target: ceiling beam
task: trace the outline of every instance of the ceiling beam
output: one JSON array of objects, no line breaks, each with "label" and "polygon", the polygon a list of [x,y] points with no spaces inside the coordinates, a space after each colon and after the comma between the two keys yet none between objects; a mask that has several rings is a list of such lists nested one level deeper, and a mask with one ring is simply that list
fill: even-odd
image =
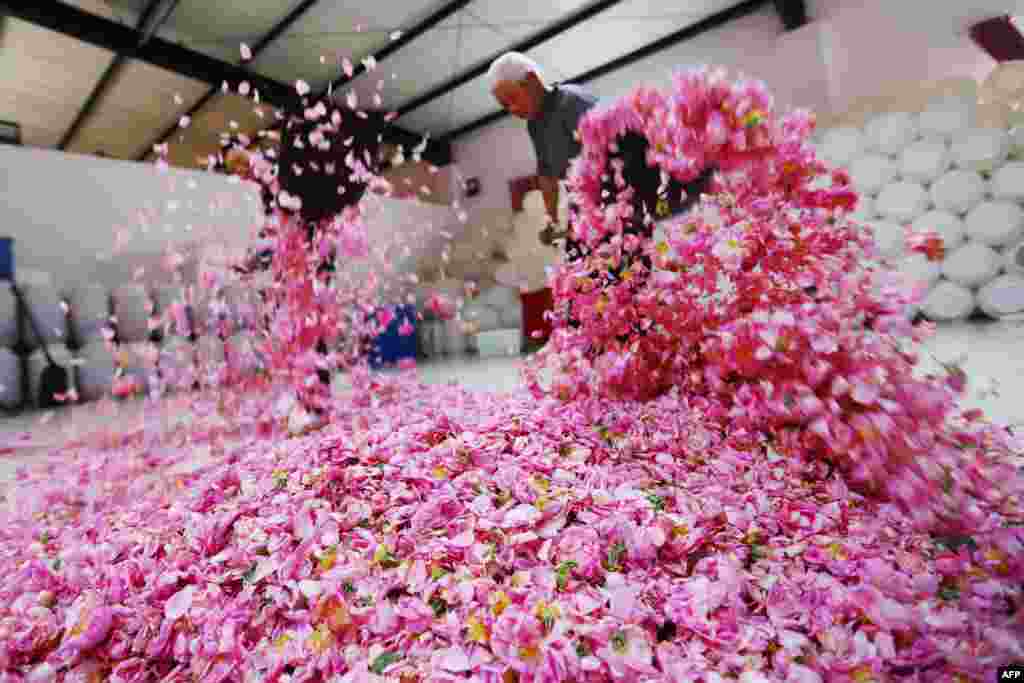
[{"label": "ceiling beam", "polygon": [[[289,109],[299,106],[301,101],[293,86],[256,74],[244,66],[225,62],[156,36],[139,47],[139,32],[133,28],[91,13],[57,0],[36,0],[32,2],[4,2],[1,6],[13,17],[113,52],[130,54],[134,58],[182,76],[220,87],[222,83],[240,83],[247,80],[255,91],[259,91],[262,100]],[[438,166],[451,162],[450,147],[437,141],[431,141],[422,157]],[[385,140],[405,145],[421,143],[423,136],[391,125],[385,133]],[[208,101],[212,93],[203,99]]]},{"label": "ceiling beam", "polygon": [[[62,137],[58,145],[59,151],[65,151],[107,91],[116,75],[135,51],[131,53],[118,53],[99,79],[74,120]],[[150,0],[136,22],[136,30],[140,33],[138,47],[144,45],[161,27],[172,14],[181,0]],[[157,10],[162,7],[164,8],[158,15]]]},{"label": "ceiling beam", "polygon": [[439,98],[487,72],[491,62],[506,52],[525,52],[581,24],[587,20],[620,3],[622,0],[600,0],[573,13],[546,27],[537,33],[507,48],[495,53],[474,67],[425,92],[399,108],[396,113],[402,116]]},{"label": "ceiling beam", "polygon": [[[304,0],[254,44],[250,48],[253,59],[276,39],[286,31],[303,15],[320,0]],[[180,127],[179,122],[174,122],[149,145],[145,147],[137,160],[142,162],[151,156],[155,147],[172,136]],[[184,116],[191,118],[207,105],[220,90],[220,88],[211,88],[196,102],[187,111]]]},{"label": "ceiling beam", "polygon": [[[629,53],[565,81],[567,83],[584,84],[631,65],[668,48],[724,26],[731,22],[761,10],[771,0],[745,0],[745,1],[716,13]],[[441,140],[450,142],[473,131],[498,121],[508,115],[504,110],[499,110],[464,125],[442,136]]]},{"label": "ceiling beam", "polygon": [[808,15],[805,0],[774,0],[776,10],[782,20],[785,31],[791,31],[799,29],[808,23]]},{"label": "ceiling beam", "polygon": [[[383,60],[418,38],[471,3],[473,0],[451,0],[410,29],[399,36],[373,55],[378,62]],[[351,78],[345,73],[331,83],[330,89],[336,90],[366,71],[366,65],[361,62],[355,66]]]}]

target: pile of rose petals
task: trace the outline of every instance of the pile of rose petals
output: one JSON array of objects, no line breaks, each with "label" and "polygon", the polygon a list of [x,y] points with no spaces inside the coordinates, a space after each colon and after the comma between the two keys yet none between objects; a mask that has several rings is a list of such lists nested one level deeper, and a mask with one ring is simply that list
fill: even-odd
[{"label": "pile of rose petals", "polygon": [[[555,335],[541,361],[555,368],[555,381],[543,390],[565,399],[598,395],[615,400],[646,400],[672,390],[702,403],[705,414],[741,447],[753,435],[763,436],[788,457],[840,468],[852,486],[900,506],[918,530],[968,534],[985,527],[992,515],[1019,514],[1024,481],[1011,456],[1016,446],[1004,428],[987,423],[980,414],[959,412],[962,376],[918,378],[915,355],[906,346],[927,336],[927,326],[912,326],[906,313],[919,294],[871,264],[876,251],[870,231],[847,217],[858,201],[848,175],[819,162],[808,142],[815,120],[806,112],[778,114],[764,84],[729,80],[721,70],[697,69],[680,73],[665,92],[645,87],[586,114],[579,127],[583,150],[569,179],[582,214],[575,235],[591,247],[589,256],[560,268],[553,277]],[[626,231],[634,219],[633,193],[611,153],[624,133],[638,133],[649,141],[648,161],[683,183],[710,168],[718,169],[712,190],[690,213],[667,226],[665,242]]]},{"label": "pile of rose petals", "polygon": [[173,476],[143,448],[65,453],[63,466],[23,473],[17,484],[17,504],[0,523],[0,666],[4,681],[231,681],[424,680],[841,680],[982,680],[999,666],[1024,655],[1024,558],[1019,519],[992,518],[986,530],[955,550],[916,532],[897,509],[860,497],[822,466],[780,456],[758,438],[739,450],[685,398],[670,394],[648,403],[538,400],[526,393],[500,398],[450,387],[424,386],[406,375],[372,378],[373,385],[336,405],[332,425],[310,437],[288,440],[251,440],[208,465]]}]

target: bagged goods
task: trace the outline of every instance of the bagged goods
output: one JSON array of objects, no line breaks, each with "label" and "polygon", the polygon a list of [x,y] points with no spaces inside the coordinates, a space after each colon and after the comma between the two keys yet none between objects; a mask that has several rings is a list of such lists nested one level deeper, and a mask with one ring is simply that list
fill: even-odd
[{"label": "bagged goods", "polygon": [[878,217],[878,214],[875,205],[874,200],[870,197],[862,195],[859,199],[855,210],[851,213],[851,217],[859,221],[870,221]]},{"label": "bagged goods", "polygon": [[882,190],[875,203],[876,209],[883,218],[892,221],[904,223],[911,222],[927,211],[931,207],[928,194],[921,184],[904,181],[887,184]]},{"label": "bagged goods", "polygon": [[919,130],[922,137],[928,139],[950,139],[965,130],[972,128],[976,121],[976,98],[966,97],[950,97],[934,100],[918,118]]},{"label": "bagged goods", "polygon": [[867,148],[888,155],[896,155],[917,138],[918,134],[918,122],[916,116],[908,113],[898,112],[883,114],[870,120],[865,127],[865,137],[867,141]]},{"label": "bagged goods", "polygon": [[873,231],[873,235],[881,255],[886,258],[898,257],[904,253],[906,239],[904,230],[902,226],[893,222],[883,220],[881,221],[873,221],[867,224]]},{"label": "bagged goods", "polygon": [[927,318],[937,321],[948,321],[966,318],[974,311],[975,305],[974,294],[967,288],[948,280],[941,280],[928,294],[921,306],[921,311]]},{"label": "bagged goods", "polygon": [[[35,320],[40,332],[45,338],[43,342],[49,345],[56,344],[63,344],[67,342],[67,320],[60,296],[56,288],[49,284],[19,284],[25,303]],[[39,348],[40,344],[30,324],[25,324],[24,339],[29,349]]]},{"label": "bagged goods", "polygon": [[849,166],[849,172],[854,186],[859,192],[870,195],[877,195],[883,187],[894,180],[897,174],[897,166],[889,157],[878,154],[873,154],[855,159]]},{"label": "bagged goods", "polygon": [[433,358],[442,355],[444,351],[445,334],[444,333],[444,322],[436,320],[420,321],[417,327],[417,338],[419,350],[422,355],[427,358]]},{"label": "bagged goods", "polygon": [[116,321],[117,338],[121,343],[143,342],[150,337],[149,319],[153,306],[152,301],[145,287],[139,284],[128,284],[120,287],[114,291],[112,298],[112,307]]},{"label": "bagged goods", "polygon": [[823,137],[821,145],[821,150],[823,158],[838,166],[845,166],[858,157],[865,148],[866,141],[862,132],[856,128],[848,127],[829,130]]},{"label": "bagged goods", "polygon": [[[40,392],[42,375],[48,364],[46,356],[41,348],[35,351],[29,356],[26,369],[29,380],[29,396],[37,408]],[[67,375],[66,386],[70,389],[76,387],[75,376],[75,368],[72,362],[72,355],[65,344],[50,344],[47,349],[54,362],[64,370]]]},{"label": "bagged goods", "polygon": [[477,304],[499,309],[511,306],[518,305],[519,299],[517,290],[512,288],[499,286],[490,288],[484,291],[475,301]]},{"label": "bagged goods", "polygon": [[9,287],[0,287],[0,347],[13,347],[19,342],[18,312],[16,299]]},{"label": "bagged goods", "polygon": [[947,254],[943,264],[943,277],[965,287],[972,288],[980,287],[996,277],[1001,269],[1002,263],[1000,256],[994,249],[978,242],[969,242]]},{"label": "bagged goods", "polygon": [[111,305],[109,292],[100,284],[79,286],[72,292],[69,298],[69,314],[71,329],[76,344],[80,346],[103,339],[102,329],[110,327]]},{"label": "bagged goods", "polygon": [[985,198],[986,185],[984,180],[977,172],[959,169],[948,172],[939,178],[931,187],[931,198],[936,208],[960,215],[966,214]]},{"label": "bagged goods", "polygon": [[499,310],[500,325],[504,328],[512,328],[521,329],[523,324],[523,315],[521,302],[517,301],[515,306],[506,307]]},{"label": "bagged goods", "polygon": [[78,389],[81,400],[97,400],[110,393],[112,383],[116,368],[115,356],[103,341],[93,341],[83,347],[77,354],[81,362],[77,367]]},{"label": "bagged goods", "polygon": [[1024,242],[1019,242],[1006,249],[1003,256],[1004,260],[1004,270],[1009,274],[1014,274],[1024,276]]},{"label": "bagged goods", "polygon": [[932,183],[950,168],[952,157],[946,143],[941,140],[921,140],[912,144],[904,150],[900,158],[899,173],[906,180],[923,183]]},{"label": "bagged goods", "polygon": [[924,254],[914,253],[904,257],[897,266],[898,271],[906,277],[913,286],[924,286],[930,288],[940,279],[942,272],[942,262],[931,261]]},{"label": "bagged goods", "polygon": [[462,315],[464,321],[478,328],[478,331],[485,331],[495,329],[500,327],[500,317],[499,310],[490,306],[479,303],[474,303],[468,305],[463,308]]},{"label": "bagged goods", "polygon": [[912,231],[917,232],[933,231],[938,233],[943,239],[947,252],[959,247],[966,240],[966,229],[963,221],[957,216],[947,211],[934,210],[926,213],[913,222],[911,226]]},{"label": "bagged goods", "polygon": [[513,355],[520,353],[521,340],[521,333],[518,329],[500,329],[480,333],[477,339],[478,349],[481,357],[489,357]]},{"label": "bagged goods", "polygon": [[988,315],[995,318],[1024,313],[1024,276],[1013,274],[1006,274],[997,278],[980,289],[976,297],[979,308]]},{"label": "bagged goods", "polygon": [[951,146],[951,152],[954,162],[958,168],[977,171],[990,171],[1007,160],[1010,149],[1010,143],[1009,138],[1005,130],[979,128],[961,132],[954,137]]},{"label": "bagged goods", "polygon": [[992,201],[979,204],[967,216],[965,222],[967,235],[969,239],[994,247],[1007,246],[1020,238],[1024,224],[1024,213],[1018,204],[1005,201]]},{"label": "bagged goods", "polygon": [[1024,200],[1024,162],[1011,162],[998,169],[993,175],[991,183],[991,189],[993,197],[1000,200],[1019,201]]},{"label": "bagged goods", "polygon": [[22,368],[21,359],[9,348],[0,347],[0,407],[13,408],[20,406],[23,400],[22,385]]}]

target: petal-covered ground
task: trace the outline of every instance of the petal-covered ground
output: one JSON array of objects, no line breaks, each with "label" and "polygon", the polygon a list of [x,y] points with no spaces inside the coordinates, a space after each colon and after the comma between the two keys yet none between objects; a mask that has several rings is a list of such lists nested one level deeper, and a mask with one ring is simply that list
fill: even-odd
[{"label": "petal-covered ground", "polygon": [[149,681],[333,680],[578,680],[908,680],[986,679],[997,665],[1024,656],[1020,520],[1005,520],[973,545],[954,545],[913,533],[903,515],[849,491],[838,475],[779,456],[763,444],[735,451],[683,401],[670,395],[646,404],[540,401],[527,393],[503,397],[415,383],[411,376],[377,378],[375,387],[337,402],[330,427],[296,439],[249,439],[192,471],[171,468],[185,453],[169,444],[155,450],[139,445],[67,452],[61,465],[22,475],[0,529],[0,665],[4,680]]}]

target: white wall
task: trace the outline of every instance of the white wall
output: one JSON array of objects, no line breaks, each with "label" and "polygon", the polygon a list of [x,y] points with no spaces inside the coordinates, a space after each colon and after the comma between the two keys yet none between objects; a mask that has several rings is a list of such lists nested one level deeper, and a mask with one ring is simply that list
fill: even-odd
[{"label": "white wall", "polygon": [[138,266],[146,269],[144,280],[165,280],[161,265],[167,248],[184,249],[199,244],[222,242],[233,247],[245,243],[260,221],[262,210],[255,188],[215,174],[171,169],[161,172],[153,165],[76,155],[35,148],[0,146],[0,235],[15,237],[16,271],[37,270],[52,273],[55,285],[62,288],[85,282],[99,282],[111,288],[130,279]]},{"label": "white wall", "polygon": [[822,59],[828,77],[828,104],[833,112],[842,112],[857,98],[886,94],[892,88],[907,83],[936,81],[949,77],[968,77],[980,81],[994,68],[995,62],[968,38],[967,30],[974,22],[996,15],[1024,9],[1024,3],[1019,0],[975,0],[971,2],[920,0],[811,0],[809,12],[820,35]]}]

